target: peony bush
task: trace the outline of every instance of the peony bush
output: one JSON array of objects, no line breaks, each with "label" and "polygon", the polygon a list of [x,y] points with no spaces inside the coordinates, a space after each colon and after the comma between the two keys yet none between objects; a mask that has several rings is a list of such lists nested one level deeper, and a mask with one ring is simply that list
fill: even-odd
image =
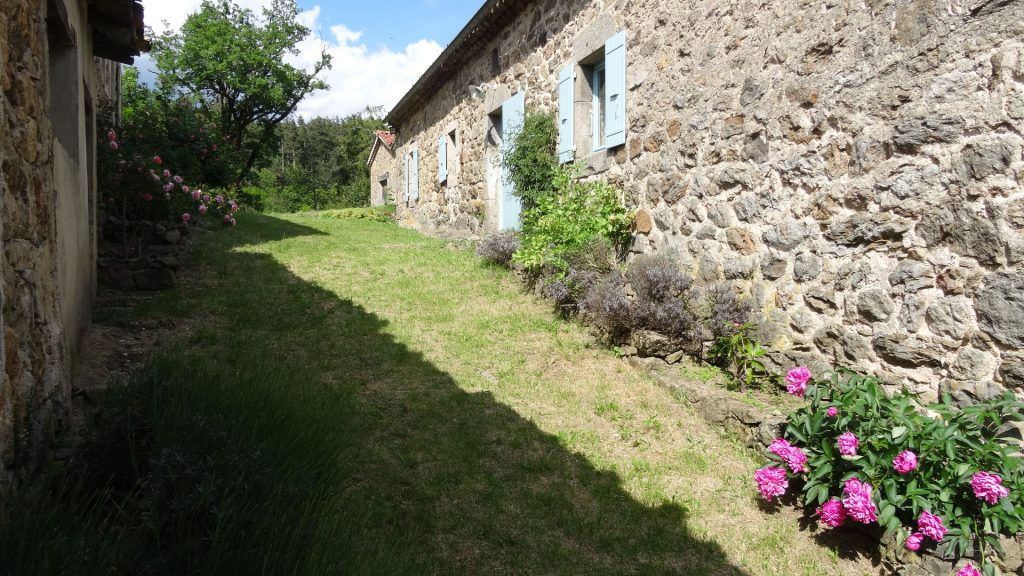
[{"label": "peony bush", "polygon": [[837,530],[850,523],[878,526],[910,552],[935,548],[945,556],[976,556],[982,568],[968,563],[957,575],[995,574],[992,554],[1000,551],[999,536],[1017,534],[1024,526],[1024,490],[1018,446],[1005,435],[1011,422],[1024,420],[1021,411],[1024,406],[1010,391],[998,399],[956,410],[947,395],[940,404],[923,406],[907,391],[886,396],[877,379],[841,369],[816,379],[805,366],[792,369],[785,377],[788,393],[805,398],[806,404],[789,416],[784,438],[775,439],[766,452],[770,463],[753,474],[761,496],[771,501],[790,492],[798,495],[824,526]]}]

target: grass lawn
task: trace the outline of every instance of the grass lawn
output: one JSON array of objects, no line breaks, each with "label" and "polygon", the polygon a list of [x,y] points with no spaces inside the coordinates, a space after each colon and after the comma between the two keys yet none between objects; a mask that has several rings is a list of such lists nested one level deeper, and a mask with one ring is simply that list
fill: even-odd
[{"label": "grass lawn", "polygon": [[160,344],[153,360],[127,387],[112,389],[99,434],[86,444],[72,487],[62,486],[9,508],[0,531],[0,570],[7,573],[144,574],[717,574],[782,575],[874,573],[867,559],[847,559],[817,542],[791,509],[767,510],[759,503],[750,477],[759,460],[595,343],[582,327],[557,319],[544,303],[525,293],[507,272],[484,266],[469,251],[386,224],[309,216],[243,216],[237,228],[212,233],[196,251],[179,287],[108,322],[142,318],[174,321],[178,336]]}]

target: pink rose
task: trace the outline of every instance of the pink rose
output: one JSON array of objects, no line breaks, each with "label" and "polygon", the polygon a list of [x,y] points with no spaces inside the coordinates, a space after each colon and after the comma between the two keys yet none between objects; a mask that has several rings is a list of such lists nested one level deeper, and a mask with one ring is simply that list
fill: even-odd
[{"label": "pink rose", "polygon": [[207,213],[208,209],[206,205],[202,204],[198,207],[198,213],[199,211],[200,215],[204,215]]},{"label": "pink rose", "polygon": [[972,488],[976,497],[985,501],[989,504],[997,504],[1000,499],[1009,495],[1008,489],[1002,485],[1002,479],[997,474],[981,471],[976,473],[972,476],[971,483]]},{"label": "pink rose", "polygon": [[182,177],[179,176],[181,175],[175,175],[173,178],[174,182],[178,184],[181,184],[183,181]]},{"label": "pink rose", "polygon": [[162,164],[162,160],[159,155],[155,156],[154,156],[152,160],[155,164],[160,165]]},{"label": "pink rose", "polygon": [[107,136],[108,140],[112,142],[116,140],[117,136],[115,131],[111,129],[111,130],[108,131]]},{"label": "pink rose", "polygon": [[186,193],[189,193],[190,191],[190,187],[186,185],[184,186],[182,186],[182,191]]},{"label": "pink rose", "polygon": [[920,548],[923,538],[922,533],[918,532],[913,532],[907,539],[905,543],[905,548],[912,551],[916,551]]},{"label": "pink rose", "polygon": [[116,141],[110,141],[109,144],[110,149],[113,150],[118,150],[118,146],[119,147]]},{"label": "pink rose", "polygon": [[162,174],[165,178],[169,178],[171,177],[171,173],[168,169],[164,169]]},{"label": "pink rose", "polygon": [[183,222],[187,224],[191,219],[191,215],[187,212],[183,214],[181,218]]},{"label": "pink rose", "polygon": [[893,461],[894,469],[901,474],[906,474],[914,470],[918,467],[918,462],[917,455],[913,452],[908,450],[900,453]]},{"label": "pink rose", "polygon": [[796,367],[790,370],[785,377],[787,385],[787,392],[792,395],[803,397],[806,391],[807,383],[811,378],[811,371],[806,367]]},{"label": "pink rose", "polygon": [[855,435],[851,432],[845,432],[838,437],[837,445],[841,454],[850,456],[855,455],[859,446],[859,442]]}]

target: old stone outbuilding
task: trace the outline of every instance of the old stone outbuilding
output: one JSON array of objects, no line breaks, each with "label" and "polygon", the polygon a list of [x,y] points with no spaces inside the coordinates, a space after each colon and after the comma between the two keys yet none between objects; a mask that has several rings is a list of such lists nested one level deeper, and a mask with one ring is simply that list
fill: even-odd
[{"label": "old stone outbuilding", "polygon": [[1024,2],[985,0],[851,2],[604,0],[488,0],[386,118],[396,132],[399,220],[428,233],[474,237],[518,225],[519,205],[505,179],[499,158],[527,108],[552,113],[558,122],[560,158],[621,187],[640,222],[632,253],[674,252],[701,283],[731,281],[760,304],[760,339],[772,348],[777,366],[839,364],[876,374],[934,400],[943,391],[964,402],[1024,388],[1024,138]]},{"label": "old stone outbuilding", "polygon": [[396,203],[394,191],[398,176],[396,169],[394,145],[394,134],[386,131],[377,131],[376,136],[367,161],[370,173],[370,196],[371,206],[379,206]]},{"label": "old stone outbuilding", "polygon": [[70,376],[88,323],[95,290],[96,224],[96,133],[110,125],[113,119],[98,117],[101,98],[116,102],[119,94],[120,62],[128,63],[148,45],[143,38],[142,5],[130,0],[5,0],[0,11],[0,166],[0,194],[3,200],[0,216],[3,282],[0,286],[0,321],[3,325],[0,370],[0,489],[9,488],[16,475],[11,472],[31,468],[39,450],[65,421],[71,394]]}]

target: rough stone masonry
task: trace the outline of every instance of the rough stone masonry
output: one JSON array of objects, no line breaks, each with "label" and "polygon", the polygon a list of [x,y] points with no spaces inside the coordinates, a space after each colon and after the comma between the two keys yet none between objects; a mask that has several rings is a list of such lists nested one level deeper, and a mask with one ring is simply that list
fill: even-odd
[{"label": "rough stone masonry", "polygon": [[[524,91],[528,108],[554,112],[558,105],[558,70],[580,58],[595,35],[627,31],[627,144],[596,154],[576,154],[576,163],[624,188],[627,205],[639,210],[633,253],[673,251],[700,282],[730,280],[761,304],[760,340],[772,348],[779,369],[801,363],[819,369],[836,363],[878,375],[933,400],[946,391],[962,403],[1024,388],[1024,164],[1024,0],[870,0],[866,1],[706,0],[546,0],[496,8],[478,34],[419,81],[429,95],[405,100],[389,115],[398,133],[396,157],[403,158],[414,143],[420,158],[419,199],[398,208],[404,224],[435,234],[477,236],[496,229],[487,117],[506,96]],[[436,182],[438,138],[457,129],[458,186]],[[490,85],[486,98],[472,98],[467,85]]]}]

